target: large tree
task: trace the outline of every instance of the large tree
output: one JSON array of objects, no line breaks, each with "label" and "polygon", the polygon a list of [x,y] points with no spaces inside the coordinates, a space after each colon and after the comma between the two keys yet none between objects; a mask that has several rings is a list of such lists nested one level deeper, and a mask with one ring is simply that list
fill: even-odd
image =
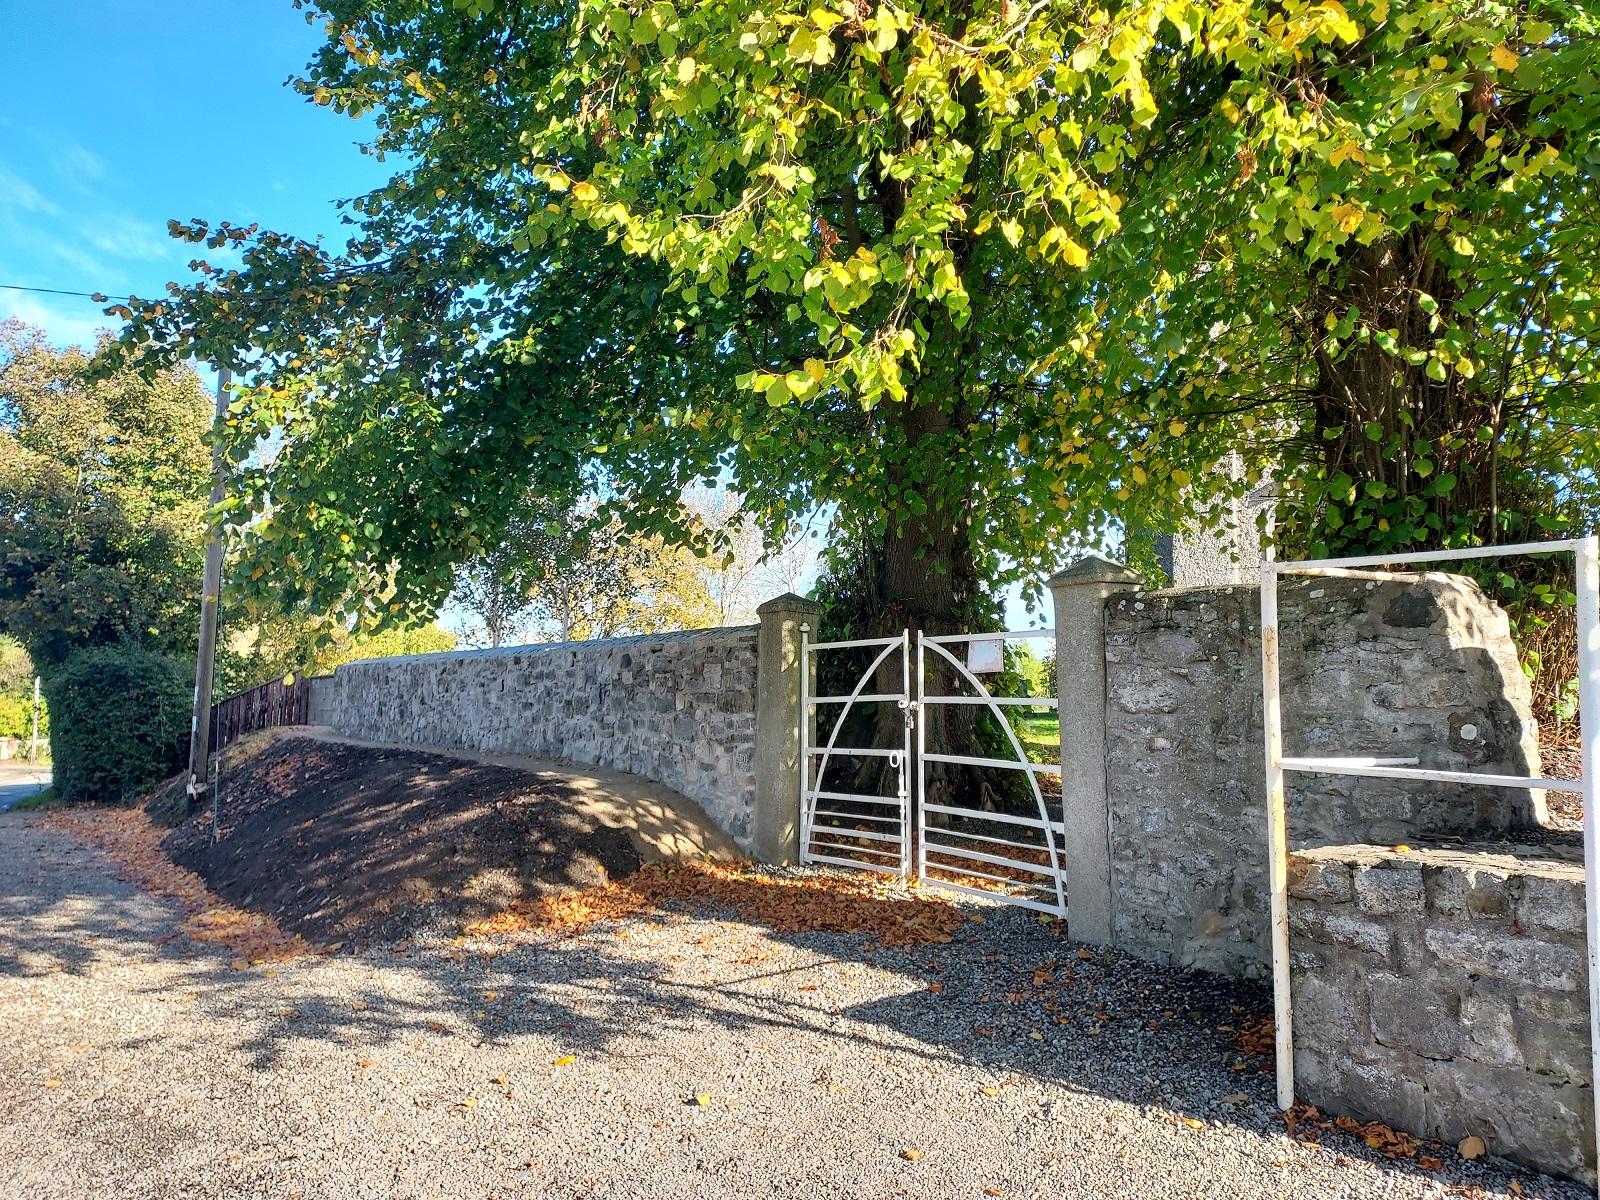
[{"label": "large tree", "polygon": [[[1040,575],[1073,539],[1098,537],[1111,513],[1140,526],[1171,526],[1291,447],[1314,464],[1306,509],[1325,522],[1340,491],[1426,500],[1410,540],[1441,536],[1426,520],[1461,482],[1415,411],[1479,397],[1470,379],[1505,378],[1503,415],[1556,412],[1523,441],[1559,449],[1574,395],[1591,407],[1594,28],[1588,8],[1559,0],[1270,3],[1138,0],[1110,8],[1071,2],[673,4],[660,0],[324,0],[311,8],[329,37],[298,86],[312,102],[377,120],[372,151],[399,164],[389,185],[348,203],[354,240],[338,251],[250,227],[174,225],[179,237],[242,251],[243,270],[216,270],[161,304],[132,303],[127,344],[162,354],[200,353],[251,372],[229,423],[232,454],[242,465],[261,436],[281,436],[280,454],[239,474],[258,594],[280,605],[314,600],[380,619],[439,602],[456,566],[491,545],[526,488],[570,489],[587,469],[605,473],[614,510],[634,529],[688,541],[707,537],[680,502],[695,481],[732,482],[770,533],[822,509],[863,549],[881,624],[948,627],[974,612],[983,588]],[[1243,447],[1249,469],[1237,480],[1209,469],[1229,447]],[[1516,311],[1528,315],[1497,361],[1486,351]],[[393,592],[367,586],[399,563]],[[1491,454],[1514,442],[1487,422]]]},{"label": "large tree", "polygon": [[204,442],[212,407],[194,371],[177,366],[145,379],[127,370],[94,375],[90,356],[79,349],[56,350],[39,331],[8,321],[0,325],[0,629],[24,645],[36,668],[47,676],[78,648],[126,642],[175,656],[192,655],[195,631],[193,599],[197,593],[209,487],[209,455]]}]

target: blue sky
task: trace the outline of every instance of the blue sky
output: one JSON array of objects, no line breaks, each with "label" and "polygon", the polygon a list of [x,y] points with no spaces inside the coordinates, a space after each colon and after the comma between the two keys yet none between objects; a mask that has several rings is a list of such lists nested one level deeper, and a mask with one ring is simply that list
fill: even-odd
[{"label": "blue sky", "polygon": [[[389,177],[386,168],[357,150],[364,126],[307,102],[283,84],[305,64],[321,35],[285,0],[0,0],[0,283],[88,292],[159,294],[169,280],[185,279],[196,249],[167,236],[168,219],[251,222],[298,235],[343,238],[333,200],[365,192]],[[82,343],[110,322],[90,300],[0,290],[0,319],[15,316],[44,327],[57,343]]]}]

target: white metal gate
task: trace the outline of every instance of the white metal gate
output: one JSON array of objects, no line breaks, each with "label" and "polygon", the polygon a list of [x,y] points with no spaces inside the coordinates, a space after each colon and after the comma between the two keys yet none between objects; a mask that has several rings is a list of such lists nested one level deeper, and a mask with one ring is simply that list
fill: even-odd
[{"label": "white metal gate", "polygon": [[[869,870],[909,878],[913,872],[926,884],[1063,916],[1067,913],[1061,798],[1041,788],[1041,777],[1061,777],[1060,761],[1033,762],[1007,715],[1007,708],[1058,710],[1056,697],[992,695],[969,660],[975,647],[995,650],[1012,640],[1054,638],[1052,629],[917,637],[914,671],[909,630],[896,637],[815,643],[802,630],[801,861]],[[980,757],[955,753],[936,733],[930,737],[930,709],[974,705],[993,715],[1010,757]],[[952,795],[931,770],[937,763],[1022,773],[1026,782],[1021,805]],[[901,715],[903,742],[898,750],[841,743],[848,717],[858,706],[894,704]],[[864,650],[874,653],[847,693],[814,695],[810,692],[820,654]],[[890,770],[883,774],[894,794],[862,792],[838,781],[853,761],[886,757]],[[899,653],[901,690],[882,693],[867,690],[879,670]],[[931,690],[940,674],[953,681],[951,691]],[[917,774],[914,816],[909,774]]]},{"label": "white metal gate", "polygon": [[[1041,787],[1040,776],[1062,776],[1060,762],[1033,762],[1004,710],[1009,707],[1059,709],[1056,697],[994,696],[971,667],[970,650],[977,644],[1054,637],[1052,629],[932,636],[918,632],[917,644],[918,721],[917,872],[923,883],[1066,917],[1067,911],[1061,794],[1057,787],[1052,801]],[[977,806],[947,802],[930,787],[931,764],[963,765],[1023,773],[1027,786],[1022,811],[1002,809],[996,802]],[[929,745],[929,709],[941,706],[981,706],[992,714],[1011,751],[1011,757],[974,757]],[[939,693],[929,691],[932,663],[942,664],[953,676],[957,690]],[[962,662],[958,650],[969,650],[969,662]]]},{"label": "white metal gate", "polygon": [[[801,861],[861,869],[908,877],[911,863],[908,774],[911,749],[912,703],[909,632],[893,637],[820,643],[810,643],[808,630],[802,626],[800,759],[801,763]],[[904,730],[900,750],[840,744],[849,714],[859,706],[895,704]],[[878,651],[847,694],[809,695],[821,653],[864,649]],[[854,760],[888,758],[894,795],[860,792],[838,783],[830,787]],[[865,691],[880,667],[899,653],[901,689],[893,692]]]}]

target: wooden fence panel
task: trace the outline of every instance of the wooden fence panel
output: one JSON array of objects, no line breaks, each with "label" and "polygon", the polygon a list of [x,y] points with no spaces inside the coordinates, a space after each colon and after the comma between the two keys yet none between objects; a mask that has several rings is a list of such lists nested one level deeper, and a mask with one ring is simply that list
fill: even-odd
[{"label": "wooden fence panel", "polygon": [[218,752],[245,735],[259,730],[289,725],[306,724],[308,716],[310,687],[309,679],[300,677],[290,684],[274,680],[216,703],[212,712],[213,745]]}]

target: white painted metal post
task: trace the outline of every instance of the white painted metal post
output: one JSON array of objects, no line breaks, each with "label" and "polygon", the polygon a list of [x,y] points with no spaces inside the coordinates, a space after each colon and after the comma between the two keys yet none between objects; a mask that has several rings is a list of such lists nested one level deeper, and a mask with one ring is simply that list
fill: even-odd
[{"label": "white painted metal post", "polygon": [[919,882],[926,880],[926,805],[925,782],[926,723],[922,703],[926,668],[923,631],[919,629],[917,633],[915,688],[907,690],[916,706],[916,753],[914,767],[916,774],[916,848],[917,862],[916,877]]},{"label": "white painted metal post", "polygon": [[[1600,838],[1596,838],[1600,822],[1600,751],[1600,537],[1591,536],[1579,542],[1575,557],[1575,587],[1580,729],[1582,757],[1586,927],[1589,992],[1592,1078],[1600,1084],[1600,959],[1597,955],[1597,941],[1600,937],[1600,869]],[[1600,1134],[1600,1092],[1596,1092],[1596,1130]]]},{"label": "white painted metal post", "polygon": [[912,698],[911,681],[910,630],[905,628],[902,632],[902,697],[899,703],[903,717],[903,745],[904,749],[898,781],[898,796],[900,801],[901,877],[903,881],[910,877],[912,866],[911,848],[905,840],[911,837],[910,790],[909,773],[912,768],[912,723],[918,716]]},{"label": "white painted metal post", "polygon": [[1274,993],[1277,1094],[1278,1106],[1286,1111],[1294,1104],[1294,1077],[1287,891],[1287,823],[1281,728],[1277,594],[1278,573],[1270,559],[1260,568],[1261,652],[1263,679],[1263,718],[1267,796],[1266,812],[1270,898],[1270,935]]},{"label": "white painted metal post", "polygon": [[800,837],[798,859],[802,865],[808,861],[811,844],[811,831],[809,793],[810,789],[810,744],[809,731],[810,717],[809,674],[810,670],[809,623],[802,622],[800,626],[799,683],[799,825]]}]

